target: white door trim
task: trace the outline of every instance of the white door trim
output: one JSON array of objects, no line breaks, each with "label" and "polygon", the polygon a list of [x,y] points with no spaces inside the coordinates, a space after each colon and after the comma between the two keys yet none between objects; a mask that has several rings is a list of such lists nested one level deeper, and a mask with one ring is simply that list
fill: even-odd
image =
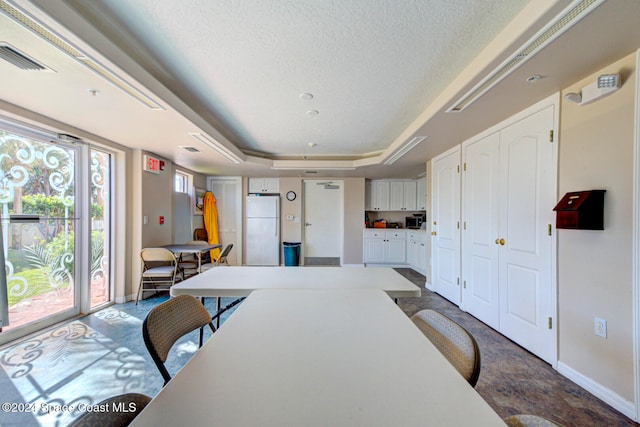
[{"label": "white door trim", "polygon": [[633,170],[633,202],[632,225],[632,274],[633,346],[634,374],[635,381],[634,388],[634,421],[640,421],[640,303],[640,76],[637,74],[640,69],[640,49],[636,53],[635,107],[634,118],[634,147]]}]

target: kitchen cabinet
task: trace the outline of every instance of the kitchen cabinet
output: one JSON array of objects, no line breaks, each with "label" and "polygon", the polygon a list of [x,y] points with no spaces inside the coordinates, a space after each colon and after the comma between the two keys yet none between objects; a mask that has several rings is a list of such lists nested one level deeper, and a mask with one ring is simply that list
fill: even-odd
[{"label": "kitchen cabinet", "polygon": [[275,193],[279,193],[279,178],[249,178],[248,188],[248,192],[252,194],[259,193],[267,193],[271,194]]},{"label": "kitchen cabinet", "polygon": [[365,210],[374,211],[389,211],[389,203],[390,185],[389,181],[384,181],[374,180],[374,181],[365,181]]},{"label": "kitchen cabinet", "polygon": [[390,181],[389,210],[394,211],[415,211],[417,202],[417,183],[414,181]]},{"label": "kitchen cabinet", "polygon": [[427,247],[426,249],[427,237],[426,230],[419,231],[408,231],[406,241],[407,247],[406,251],[407,263],[411,268],[420,273],[426,275],[426,267]]},{"label": "kitchen cabinet", "polygon": [[369,229],[366,229],[364,239],[364,258],[365,264],[406,264],[406,230]]},{"label": "kitchen cabinet", "polygon": [[426,201],[427,199],[426,194],[427,190],[426,185],[426,178],[421,178],[423,179],[416,180],[417,191],[416,192],[416,207],[418,211],[426,211]]},{"label": "kitchen cabinet", "polygon": [[426,198],[420,202],[423,204],[422,209],[418,209],[418,182],[414,180],[373,180],[365,182],[365,210],[372,211],[408,211],[425,210]]}]

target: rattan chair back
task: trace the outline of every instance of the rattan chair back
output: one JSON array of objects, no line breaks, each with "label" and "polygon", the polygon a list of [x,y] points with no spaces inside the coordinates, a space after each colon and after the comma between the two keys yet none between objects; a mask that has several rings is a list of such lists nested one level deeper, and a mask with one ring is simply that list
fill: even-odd
[{"label": "rattan chair back", "polygon": [[171,376],[164,365],[167,359],[170,350],[177,340],[188,333],[208,325],[214,333],[215,327],[211,321],[211,317],[201,302],[191,295],[180,295],[164,302],[153,308],[147,315],[142,326],[144,342],[151,356],[163,377],[165,384],[170,380]]},{"label": "rattan chair back", "polygon": [[146,406],[151,401],[150,397],[143,394],[135,393],[127,393],[103,400],[96,406],[104,410],[86,412],[69,425],[71,427],[93,427],[97,426],[124,427],[128,426],[133,420]]},{"label": "rattan chair back", "polygon": [[460,325],[442,314],[434,310],[426,309],[417,313],[411,318],[414,323],[433,344],[471,385],[475,386],[479,377],[480,371],[480,352],[476,341],[472,335]]}]

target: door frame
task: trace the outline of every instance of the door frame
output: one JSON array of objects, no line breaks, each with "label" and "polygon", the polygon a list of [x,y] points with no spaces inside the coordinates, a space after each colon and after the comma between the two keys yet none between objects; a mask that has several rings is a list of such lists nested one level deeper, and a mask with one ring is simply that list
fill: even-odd
[{"label": "door frame", "polygon": [[306,256],[306,227],[305,225],[307,221],[306,206],[308,195],[306,194],[305,187],[307,182],[339,182],[341,187],[342,199],[342,205],[341,214],[339,219],[341,232],[339,234],[340,238],[339,247],[340,266],[342,266],[344,261],[344,238],[345,230],[344,223],[345,219],[344,210],[345,182],[343,179],[330,179],[332,178],[322,179],[317,178],[313,179],[302,179],[302,209],[301,240],[302,242],[300,254],[300,265],[304,265],[304,261]]},{"label": "door frame", "polygon": [[89,240],[87,233],[90,221],[87,217],[90,216],[90,204],[86,201],[85,192],[89,188],[88,176],[89,164],[88,157],[89,147],[87,143],[80,141],[73,144],[60,140],[56,134],[34,126],[0,116],[0,124],[4,130],[38,141],[59,146],[67,150],[73,151],[75,156],[74,165],[74,193],[75,203],[74,210],[77,223],[74,230],[74,268],[73,277],[74,285],[73,306],[62,311],[11,330],[3,332],[0,336],[0,345],[28,335],[74,317],[87,309],[90,296],[89,263],[90,246],[87,247]]},{"label": "door frame", "polygon": [[640,69],[640,50],[636,50],[635,90],[634,135],[633,182],[632,243],[632,304],[633,334],[634,386],[634,412],[635,414],[634,421],[640,421],[640,76],[638,72]]}]

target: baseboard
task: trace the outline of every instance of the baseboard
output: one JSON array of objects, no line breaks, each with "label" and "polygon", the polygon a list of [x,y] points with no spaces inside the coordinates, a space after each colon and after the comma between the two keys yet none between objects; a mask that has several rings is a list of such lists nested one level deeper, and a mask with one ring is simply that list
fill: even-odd
[{"label": "baseboard", "polygon": [[126,295],[128,296],[121,297],[117,297],[115,298],[115,302],[116,304],[120,304],[127,303],[127,302],[135,300],[135,295]]},{"label": "baseboard", "polygon": [[342,267],[357,268],[363,268],[366,266],[363,264],[343,264]]},{"label": "baseboard", "polygon": [[585,376],[562,362],[558,362],[557,367],[558,372],[575,383],[588,391],[606,403],[632,420],[635,420],[636,414],[635,404],[627,400],[613,391],[603,386],[592,379]]}]

